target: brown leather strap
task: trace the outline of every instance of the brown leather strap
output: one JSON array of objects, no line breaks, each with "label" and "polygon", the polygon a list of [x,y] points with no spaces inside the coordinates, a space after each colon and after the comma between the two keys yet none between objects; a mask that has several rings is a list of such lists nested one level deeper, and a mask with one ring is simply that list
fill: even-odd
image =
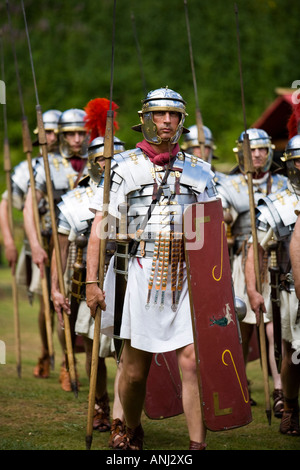
[{"label": "brown leather strap", "polygon": [[189,449],[190,450],[205,450],[207,446],[207,444],[202,442],[201,443],[190,440]]}]

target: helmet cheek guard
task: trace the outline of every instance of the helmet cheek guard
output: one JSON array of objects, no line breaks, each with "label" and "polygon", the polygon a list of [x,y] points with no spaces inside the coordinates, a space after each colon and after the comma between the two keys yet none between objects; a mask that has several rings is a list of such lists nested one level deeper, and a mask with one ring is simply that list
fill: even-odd
[{"label": "helmet cheek guard", "polygon": [[[88,150],[88,158],[87,167],[90,178],[97,184],[99,184],[101,180],[102,175],[104,171],[104,165],[102,166],[99,160],[104,158],[104,137],[96,137],[90,144]],[[125,150],[124,144],[121,140],[114,136],[114,154],[119,153]]]}]

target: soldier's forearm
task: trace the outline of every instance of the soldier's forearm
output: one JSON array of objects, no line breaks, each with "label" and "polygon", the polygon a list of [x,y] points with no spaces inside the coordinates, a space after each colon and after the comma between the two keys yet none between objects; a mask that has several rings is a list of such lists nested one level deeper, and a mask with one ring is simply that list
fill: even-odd
[{"label": "soldier's forearm", "polygon": [[6,246],[10,246],[15,245],[14,242],[9,223],[8,210],[8,203],[6,199],[2,199],[1,203],[0,204],[0,226],[3,238],[4,245]]},{"label": "soldier's forearm", "polygon": [[[29,242],[32,249],[40,245],[39,243],[37,231],[35,221],[33,207],[33,203],[31,189],[29,189],[25,202],[23,212],[24,224],[24,228]],[[41,199],[41,195],[37,194],[37,203]]]},{"label": "soldier's forearm", "polygon": [[99,223],[102,219],[102,215],[96,215],[92,225],[91,233],[89,239],[87,250],[87,262],[86,281],[95,281],[98,277],[99,266],[100,244],[100,240],[97,235],[97,227]]},{"label": "soldier's forearm", "polygon": [[[67,265],[67,261],[70,243],[67,236],[59,234],[59,240],[60,252],[61,262],[62,274],[64,273]],[[56,252],[54,247],[53,250],[51,262],[51,289],[52,293],[59,291],[60,291],[59,281],[59,277],[57,271]]]}]

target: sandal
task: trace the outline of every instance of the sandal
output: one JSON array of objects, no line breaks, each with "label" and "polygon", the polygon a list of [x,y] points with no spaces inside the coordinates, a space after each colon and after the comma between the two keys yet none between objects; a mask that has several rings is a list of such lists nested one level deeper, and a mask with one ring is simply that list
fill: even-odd
[{"label": "sandal", "polygon": [[284,405],[283,392],[281,389],[274,389],[273,394],[273,398],[274,402],[273,405],[273,412],[275,417],[278,418],[282,418],[283,413],[284,409]]},{"label": "sandal", "polygon": [[204,442],[199,443],[194,441],[192,441],[190,440],[189,446],[189,450],[205,450],[207,446],[208,445]]},{"label": "sandal", "polygon": [[286,408],[283,412],[283,413],[280,426],[280,432],[287,435],[292,436],[300,436],[299,417],[299,407],[297,406],[296,408],[287,410]]},{"label": "sandal", "polygon": [[143,450],[143,446],[144,432],[142,427],[140,423],[136,428],[132,429],[127,427],[126,429],[126,433],[124,437],[124,443],[123,450]]},{"label": "sandal", "polygon": [[112,421],[112,422],[110,434],[109,445],[110,448],[115,449],[123,449],[125,445],[124,439],[125,433],[125,426],[121,420],[117,418]]},{"label": "sandal", "polygon": [[111,427],[110,422],[110,413],[109,398],[107,393],[105,393],[105,395],[100,399],[96,398],[95,402],[95,406],[93,424],[93,428],[94,430],[98,430],[100,432],[105,432],[110,431]]},{"label": "sandal", "polygon": [[48,378],[50,374],[50,356],[47,354],[46,354],[38,359],[38,364],[35,366],[34,371],[34,377],[39,378]]}]

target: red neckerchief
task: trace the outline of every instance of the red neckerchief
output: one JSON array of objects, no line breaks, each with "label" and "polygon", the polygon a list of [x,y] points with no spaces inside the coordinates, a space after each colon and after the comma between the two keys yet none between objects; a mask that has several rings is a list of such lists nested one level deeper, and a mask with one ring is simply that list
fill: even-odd
[{"label": "red neckerchief", "polygon": [[69,159],[69,160],[71,164],[73,169],[78,173],[80,173],[83,169],[85,165],[87,160],[79,157],[78,156],[74,156],[70,158]]},{"label": "red neckerchief", "polygon": [[[143,141],[136,144],[136,147],[141,149],[148,156],[152,163],[158,165],[162,166],[170,162],[170,154],[169,152],[159,153],[155,152],[154,148],[145,140],[143,140]],[[171,152],[171,158],[176,156],[180,149],[178,142],[174,147]]]}]

